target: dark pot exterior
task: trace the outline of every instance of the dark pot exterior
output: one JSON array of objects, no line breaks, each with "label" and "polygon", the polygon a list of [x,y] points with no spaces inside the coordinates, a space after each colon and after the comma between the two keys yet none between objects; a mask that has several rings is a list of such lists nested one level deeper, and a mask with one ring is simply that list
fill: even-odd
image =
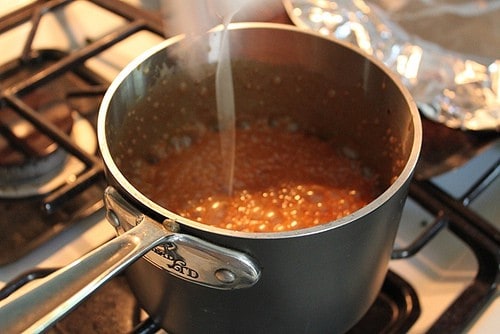
[{"label": "dark pot exterior", "polygon": [[[361,85],[363,94],[344,103],[352,107],[355,111],[341,120],[344,124],[339,131],[353,132],[360,127],[367,147],[366,159],[380,162],[384,168],[393,169],[394,162],[383,162],[400,159],[404,160],[389,187],[376,199],[364,208],[337,221],[313,228],[289,232],[257,234],[227,231],[202,225],[179,217],[149,200],[130,184],[115,163],[117,153],[114,145],[128,111],[143,97],[161,76],[160,69],[172,64],[164,51],[181,39],[175,38],[153,50],[127,67],[115,81],[106,95],[101,108],[98,127],[100,148],[106,165],[108,181],[133,205],[150,217],[160,222],[166,217],[178,220],[182,233],[189,234],[218,245],[243,252],[255,259],[261,270],[261,277],[255,285],[247,289],[218,290],[188,282],[172,275],[143,258],[128,268],[127,274],[131,287],[145,310],[169,333],[343,333],[358,321],[373,303],[381,287],[386,274],[402,210],[421,146],[421,124],[416,107],[404,87],[378,62],[344,44],[288,26],[269,24],[239,24],[232,27],[232,33],[253,45],[234,48],[233,52],[238,55],[278,64],[283,61],[307,64],[316,71],[321,69],[337,77],[342,86]],[[399,158],[391,157],[385,136],[386,128],[390,128],[400,143],[397,149]],[[327,133],[337,125],[326,115],[317,117],[319,132]],[[379,129],[375,124],[388,123]],[[374,110],[365,111],[367,106]]]}]

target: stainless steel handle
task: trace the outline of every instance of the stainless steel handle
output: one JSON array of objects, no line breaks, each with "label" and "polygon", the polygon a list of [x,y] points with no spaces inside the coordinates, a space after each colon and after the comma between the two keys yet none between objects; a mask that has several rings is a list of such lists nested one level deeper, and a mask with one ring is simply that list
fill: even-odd
[{"label": "stainless steel handle", "polygon": [[[260,279],[260,270],[255,261],[246,254],[210,243],[190,235],[179,233],[180,227],[176,220],[166,219],[162,223],[172,234],[162,243],[143,256],[156,266],[167,271],[171,274],[188,281],[213,288],[226,290],[244,288],[254,285]],[[127,230],[134,229],[136,224],[146,221],[152,222],[151,218],[145,215],[128,202],[112,187],[107,187],[104,197],[107,209],[108,221],[113,222],[119,233]]]},{"label": "stainless steel handle", "polygon": [[111,278],[152,248],[164,242],[170,234],[160,224],[144,221],[135,228],[123,234],[91,252],[80,259],[44,278],[26,287],[26,292],[19,291],[0,302],[0,333],[18,333],[23,332],[38,333],[44,331],[69,312],[81,301]]}]

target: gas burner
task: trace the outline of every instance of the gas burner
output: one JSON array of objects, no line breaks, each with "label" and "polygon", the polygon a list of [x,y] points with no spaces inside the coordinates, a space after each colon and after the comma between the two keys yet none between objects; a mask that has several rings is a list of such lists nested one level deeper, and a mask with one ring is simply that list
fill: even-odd
[{"label": "gas burner", "polygon": [[[3,185],[14,186],[40,179],[47,174],[51,174],[58,166],[63,164],[65,157],[62,151],[47,137],[43,135],[30,123],[25,120],[20,118],[11,110],[7,108],[0,113],[0,120],[3,126],[0,128],[5,138],[0,138],[0,179]],[[45,117],[59,126],[64,133],[69,134],[73,123],[69,110],[63,103],[53,104],[53,105],[41,112]]]},{"label": "gas burner", "polygon": [[[1,182],[0,191],[0,198],[19,198],[44,195],[52,191],[64,183],[71,182],[85,167],[83,163],[72,156],[68,157],[67,152],[47,137],[38,131],[27,121],[19,118],[7,110],[0,113],[0,119],[3,124],[1,128],[4,138],[0,137],[0,178]],[[77,112],[72,112],[67,104],[63,102],[54,102],[41,111],[44,116],[63,130],[78,145],[87,153],[94,154],[97,148],[97,142],[95,138],[95,131],[89,121],[83,118]]]},{"label": "gas burner", "polygon": [[[31,52],[27,58],[13,60],[0,66],[0,78],[5,99],[0,106],[0,198],[15,199],[47,195],[65,184],[71,184],[81,172],[90,166],[61,142],[66,139],[85,154],[94,155],[97,149],[97,141],[92,116],[74,106],[68,98],[68,91],[87,88],[101,83],[84,70],[79,68],[50,77],[49,68],[69,54],[56,50],[39,50]],[[95,109],[95,101],[91,101],[92,113]],[[54,135],[51,128],[59,131]]]}]

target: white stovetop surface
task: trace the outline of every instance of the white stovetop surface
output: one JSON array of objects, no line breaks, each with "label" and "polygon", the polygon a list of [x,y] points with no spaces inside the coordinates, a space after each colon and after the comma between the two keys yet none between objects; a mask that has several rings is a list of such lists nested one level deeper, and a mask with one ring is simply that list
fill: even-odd
[{"label": "white stovetop surface", "polygon": [[[390,268],[414,285],[420,299],[422,314],[409,333],[423,333],[441,313],[444,309],[473,278],[477,267],[476,262],[470,251],[446,231],[433,241],[421,252],[410,260],[391,261]],[[67,264],[114,236],[114,230],[104,219],[102,211],[58,236],[50,243],[41,247],[21,260],[11,265],[0,267],[0,287],[23,271],[36,267],[59,267]],[[121,24],[124,20],[114,16],[86,1],[78,1],[64,9],[63,17],[50,14],[43,18],[34,42],[36,48],[52,47],[67,50],[84,45],[86,40],[99,37],[103,32],[108,32]],[[140,32],[129,38],[125,42],[113,47],[98,58],[89,60],[86,65],[97,71],[110,80],[128,63],[145,50],[160,42],[160,38],[152,33]],[[500,142],[489,150],[463,167],[435,179],[437,183],[445,187],[450,193],[460,195],[473,183],[473,176],[500,157]],[[498,292],[496,297],[469,329],[468,333],[500,333],[500,300]],[[396,242],[400,245],[405,245],[420,228],[420,224],[427,214],[410,201],[406,207]],[[491,188],[471,205],[500,229],[500,208],[492,199],[500,199],[500,180],[497,179]],[[22,52],[23,43],[18,43],[20,34],[25,37],[30,28],[29,24],[25,24],[0,37],[0,64],[16,57]],[[15,0],[13,1],[0,1],[0,14],[29,3],[34,0]],[[141,0],[126,0],[130,3],[138,4]],[[99,22],[98,30],[94,22]]]}]

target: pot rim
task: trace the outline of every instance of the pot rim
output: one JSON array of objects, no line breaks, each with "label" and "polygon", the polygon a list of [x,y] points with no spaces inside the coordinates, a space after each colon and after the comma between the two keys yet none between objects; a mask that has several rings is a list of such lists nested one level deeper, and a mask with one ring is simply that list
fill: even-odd
[{"label": "pot rim", "polygon": [[[243,23],[230,23],[229,30],[261,29],[269,29],[286,30],[325,39],[349,49],[365,58],[378,67],[392,80],[408,103],[413,123],[414,133],[412,146],[410,154],[403,169],[394,182],[380,195],[361,209],[339,219],[312,227],[289,231],[279,232],[249,232],[235,231],[212,226],[194,221],[183,217],[157,204],[142,193],[129,182],[117,166],[108,148],[108,143],[105,132],[107,114],[111,100],[122,83],[130,74],[134,70],[150,57],[185,38],[185,35],[179,35],[169,38],[144,52],[124,67],[112,82],[106,92],[99,108],[97,124],[97,134],[99,146],[103,160],[108,172],[124,191],[142,205],[165,218],[173,219],[183,225],[207,232],[234,237],[257,239],[280,239],[315,234],[344,226],[377,209],[390,199],[412,176],[418,160],[422,143],[422,126],[419,113],[415,102],[412,96],[396,75],[380,61],[372,56],[365,53],[360,49],[345,42],[310,31],[306,31],[291,25],[276,23],[241,22]],[[213,31],[221,31],[222,25],[213,29]]]}]

